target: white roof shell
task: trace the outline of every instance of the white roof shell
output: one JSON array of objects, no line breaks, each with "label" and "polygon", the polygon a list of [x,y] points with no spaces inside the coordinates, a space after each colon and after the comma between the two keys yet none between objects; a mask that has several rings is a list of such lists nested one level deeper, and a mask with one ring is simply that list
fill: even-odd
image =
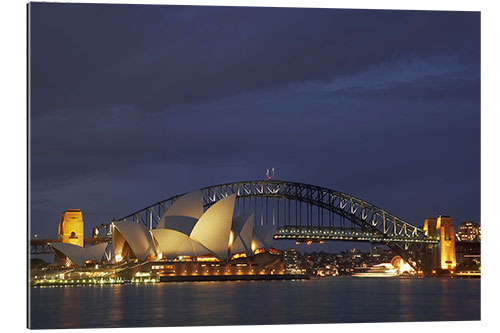
[{"label": "white roof shell", "polygon": [[254,228],[253,242],[254,242],[256,247],[252,250],[254,251],[259,248],[264,248],[267,250],[269,250],[271,246],[273,238],[274,235],[276,230],[276,226],[275,226],[269,225],[271,226],[262,226]]},{"label": "white roof shell", "polygon": [[233,218],[232,227],[233,237],[233,241],[231,245],[231,254],[245,252],[249,257],[252,253],[251,245],[252,241],[254,220],[254,212],[241,215]]},{"label": "white roof shell", "polygon": [[255,235],[253,235],[251,246],[252,254],[256,251],[255,250],[262,248],[265,248],[265,246],[263,242]]},{"label": "white roof shell", "polygon": [[105,253],[106,248],[108,245],[107,241],[106,243],[100,243],[93,246],[89,247],[86,248],[86,260],[94,260],[100,263]]},{"label": "white roof shell", "polygon": [[186,239],[182,245],[181,245],[176,253],[175,257],[180,256],[188,256],[195,257],[204,255],[208,254],[213,255],[213,253],[201,244],[193,239],[189,238],[186,238]]},{"label": "white roof shell", "polygon": [[191,227],[192,228],[198,219],[202,216],[203,212],[202,196],[203,194],[201,190],[197,190],[186,194],[182,196],[175,200],[171,206],[167,209],[158,223],[157,228],[169,228],[179,230],[172,226],[179,222],[178,220],[167,219],[167,217],[179,216],[192,218],[186,221],[195,221]]},{"label": "white roof shell", "polygon": [[59,252],[70,259],[74,263],[78,266],[84,266],[87,260],[91,260],[101,262],[105,252],[108,243],[101,243],[87,248],[81,247],[77,245],[66,243],[51,243],[50,245],[54,250]]},{"label": "white roof shell", "polygon": [[176,256],[178,251],[185,242],[190,237],[185,234],[175,230],[167,229],[155,229],[151,231],[153,235],[154,240],[157,247],[157,252],[160,253],[161,252],[164,258],[169,259],[174,259]]},{"label": "white roof shell", "polygon": [[221,260],[226,260],[228,256],[229,243],[235,202],[236,198],[236,194],[232,194],[223,199],[219,200],[204,213],[194,227],[189,237],[200,243],[208,249]]},{"label": "white roof shell", "polygon": [[144,261],[149,256],[155,256],[156,252],[150,232],[144,225],[138,223],[126,221],[117,221],[113,223],[113,231],[112,233],[113,245],[115,257],[122,254],[123,248],[127,242],[134,254],[139,260]]},{"label": "white roof shell", "polygon": [[199,256],[209,254],[214,255],[213,253],[201,244],[183,233],[175,230],[167,229],[154,229],[152,232],[157,250],[158,254],[161,252],[164,258],[171,260],[180,255],[191,256]]},{"label": "white roof shell", "polygon": [[164,227],[160,228],[160,221],[156,230],[169,229],[178,231],[186,235],[189,235],[194,227],[198,220],[194,218],[186,216],[180,216],[174,215],[176,216],[165,216],[163,220],[164,224],[163,223]]}]

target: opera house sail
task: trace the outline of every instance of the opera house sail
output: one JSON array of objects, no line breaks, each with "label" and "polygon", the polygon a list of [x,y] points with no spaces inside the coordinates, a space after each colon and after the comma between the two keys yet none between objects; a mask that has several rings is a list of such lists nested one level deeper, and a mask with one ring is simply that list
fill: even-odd
[{"label": "opera house sail", "polygon": [[143,261],[151,257],[151,258],[156,256],[156,251],[149,231],[141,224],[122,221],[112,222],[112,230],[113,235],[112,239],[115,261],[119,262],[124,258],[134,258]]},{"label": "opera house sail", "polygon": [[[130,221],[113,221],[112,226],[112,243],[115,263],[135,262],[144,269],[150,266],[152,271],[157,270],[162,274],[175,276],[181,272],[185,275],[206,275],[259,274],[274,274],[283,273],[283,269],[277,268],[279,256],[269,254],[275,230],[275,226],[254,227],[255,213],[250,213],[234,216],[235,210],[236,194],[226,196],[204,210],[202,192],[198,190],[178,197],[160,218],[156,229],[149,230],[142,224]],[[232,267],[238,267],[237,271]]]},{"label": "opera house sail", "polygon": [[94,262],[101,263],[105,255],[105,251],[108,243],[102,243],[86,248],[68,243],[55,242],[57,243],[51,243],[50,245],[54,251],[57,257],[62,258],[67,258],[70,262],[66,262],[66,266],[70,266],[71,262],[77,266],[84,266],[88,262]]}]

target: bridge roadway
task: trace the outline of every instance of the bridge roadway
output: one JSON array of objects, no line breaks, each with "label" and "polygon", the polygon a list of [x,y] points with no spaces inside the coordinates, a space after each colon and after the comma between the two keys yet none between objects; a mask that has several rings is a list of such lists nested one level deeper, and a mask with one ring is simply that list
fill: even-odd
[{"label": "bridge roadway", "polygon": [[401,243],[406,244],[410,243],[433,244],[439,244],[439,238],[426,237],[426,238],[413,237],[407,234],[397,235],[392,234],[384,235],[378,232],[356,229],[328,227],[285,226],[277,228],[274,239],[284,239],[306,241],[323,241],[327,240],[336,241],[349,241],[360,242],[383,243]]},{"label": "bridge roadway", "polygon": [[[293,240],[305,242],[310,241],[316,242],[321,241],[346,241],[359,242],[382,243],[398,243],[405,244],[409,243],[432,244],[439,244],[439,238],[434,239],[429,237],[423,238],[412,237],[408,235],[383,235],[377,232],[365,230],[347,228],[331,227],[317,227],[295,226],[282,226],[277,228],[274,237],[277,240]],[[30,254],[47,254],[54,253],[48,243],[60,242],[61,239],[32,239],[30,243],[31,247]],[[111,237],[99,238],[85,238],[85,245],[93,245],[104,242],[111,242]]]}]

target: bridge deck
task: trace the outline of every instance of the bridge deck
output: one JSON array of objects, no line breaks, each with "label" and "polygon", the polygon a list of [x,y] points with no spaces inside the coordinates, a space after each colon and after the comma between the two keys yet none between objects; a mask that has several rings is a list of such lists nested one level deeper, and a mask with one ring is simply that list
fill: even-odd
[{"label": "bridge deck", "polygon": [[365,231],[357,229],[336,228],[326,227],[308,227],[286,226],[277,228],[274,238],[277,239],[284,239],[308,241],[335,240],[344,241],[380,242],[419,243],[435,244],[439,243],[439,239],[427,237],[428,238],[415,237],[404,235],[384,235],[370,231]]}]

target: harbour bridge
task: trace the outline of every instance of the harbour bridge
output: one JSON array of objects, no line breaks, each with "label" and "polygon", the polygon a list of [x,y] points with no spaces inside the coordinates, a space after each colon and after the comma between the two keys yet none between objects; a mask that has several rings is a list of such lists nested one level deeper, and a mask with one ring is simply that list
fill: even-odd
[{"label": "harbour bridge", "polygon": [[[228,183],[202,188],[204,208],[208,208],[219,200],[233,194],[237,194],[235,210],[238,215],[254,211],[256,226],[272,225],[276,227],[274,239],[285,239],[306,242],[341,241],[366,242],[384,244],[404,259],[416,270],[426,270],[425,255],[428,246],[439,244],[439,237],[427,237],[422,229],[415,226],[379,207],[351,195],[323,187],[307,184],[276,180],[259,180]],[[151,229],[155,228],[164,213],[181,194],[156,203],[118,219],[140,223]]]},{"label": "harbour bridge", "polygon": [[[430,246],[439,244],[439,237],[428,237],[421,228],[415,226],[379,207],[351,195],[323,187],[307,184],[275,180],[257,180],[236,182],[211,186],[202,188],[204,209],[208,208],[219,200],[233,194],[237,194],[235,211],[238,215],[254,211],[256,226],[272,225],[277,228],[273,239],[285,239],[304,242],[345,241],[384,244],[405,260],[416,270],[429,271],[425,255]],[[155,228],[166,210],[180,197],[185,194],[180,194],[146,207],[117,220],[131,221],[143,224],[150,229]],[[110,230],[111,222],[100,227]]]}]

